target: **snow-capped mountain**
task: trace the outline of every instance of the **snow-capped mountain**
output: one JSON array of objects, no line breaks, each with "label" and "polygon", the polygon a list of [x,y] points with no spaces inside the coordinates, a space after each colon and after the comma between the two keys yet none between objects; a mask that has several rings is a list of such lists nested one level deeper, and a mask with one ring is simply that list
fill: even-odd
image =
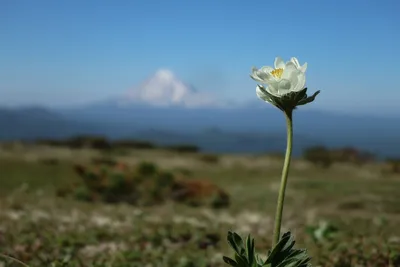
[{"label": "snow-capped mountain", "polygon": [[219,101],[212,95],[202,92],[197,91],[194,87],[180,80],[172,71],[165,69],[160,69],[152,76],[137,86],[131,89],[118,100],[118,104],[124,106],[128,106],[136,103],[147,104],[155,106],[171,106],[194,107],[217,106],[219,105]]}]

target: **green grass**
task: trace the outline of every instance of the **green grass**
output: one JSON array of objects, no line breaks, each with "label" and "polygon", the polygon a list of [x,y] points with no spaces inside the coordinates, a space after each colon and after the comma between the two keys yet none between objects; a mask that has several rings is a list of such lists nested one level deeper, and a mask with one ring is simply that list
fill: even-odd
[{"label": "green grass", "polygon": [[[72,170],[73,162],[88,162],[93,156],[102,156],[94,151],[63,151],[31,147],[28,151],[0,153],[0,252],[17,258],[30,266],[62,266],[61,261],[69,262],[66,266],[223,266],[222,255],[231,255],[226,240],[227,230],[233,230],[244,236],[250,233],[255,237],[258,250],[266,253],[271,243],[273,220],[282,163],[280,158],[264,156],[259,157],[224,155],[218,156],[218,161],[210,163],[204,162],[199,155],[183,154],[161,151],[134,151],[113,155],[118,159],[131,164],[142,160],[151,161],[167,169],[183,169],[190,172],[190,179],[207,179],[222,187],[230,194],[232,202],[228,209],[214,210],[207,208],[195,208],[169,202],[156,207],[136,207],[123,204],[115,205],[96,203],[84,203],[55,197],[55,189],[80,179]],[[290,173],[284,217],[284,228],[293,231],[300,246],[308,248],[315,265],[330,266],[375,266],[400,266],[400,200],[399,196],[400,176],[382,176],[379,165],[360,167],[348,165],[335,165],[328,169],[317,168],[300,160],[294,160]],[[332,241],[315,244],[306,230],[308,226],[315,225],[321,220],[326,220],[338,227],[339,233]],[[53,165],[42,163],[41,158],[57,158],[59,162]],[[0,267],[2,261],[7,262],[6,266],[21,266],[0,257]]]},{"label": "green grass", "polygon": [[53,192],[56,187],[66,182],[74,180],[78,181],[78,178],[73,171],[71,163],[63,162],[57,165],[49,166],[36,162],[29,162],[13,159],[0,160],[0,168],[1,172],[0,183],[0,194],[6,194],[19,187],[23,184],[27,185],[29,190],[43,190],[49,193]]}]

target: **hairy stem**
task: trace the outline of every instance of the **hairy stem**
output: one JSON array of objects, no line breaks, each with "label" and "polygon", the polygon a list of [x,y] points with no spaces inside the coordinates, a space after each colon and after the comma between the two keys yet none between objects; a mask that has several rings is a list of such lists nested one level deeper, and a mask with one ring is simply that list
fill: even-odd
[{"label": "hairy stem", "polygon": [[285,157],[280,186],[277,204],[275,219],[274,231],[273,236],[273,244],[272,242],[273,247],[279,242],[280,238],[280,234],[282,219],[283,209],[284,203],[285,193],[288,177],[289,170],[291,159],[292,152],[293,132],[292,115],[292,111],[287,111],[283,114],[285,114],[287,126],[287,145]]}]

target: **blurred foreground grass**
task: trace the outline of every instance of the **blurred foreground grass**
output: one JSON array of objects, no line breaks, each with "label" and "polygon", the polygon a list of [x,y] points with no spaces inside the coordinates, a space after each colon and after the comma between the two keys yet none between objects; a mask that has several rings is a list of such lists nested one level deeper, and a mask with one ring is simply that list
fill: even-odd
[{"label": "blurred foreground grass", "polygon": [[[159,150],[125,150],[108,154],[88,149],[74,150],[35,145],[0,150],[0,253],[10,255],[32,266],[218,266],[225,266],[222,262],[222,255],[230,255],[226,240],[227,230],[234,230],[243,236],[250,233],[255,237],[258,250],[267,252],[271,242],[273,218],[282,163],[281,158],[274,156],[238,156],[234,155],[206,156],[196,153],[181,153]],[[336,164],[327,169],[317,167],[298,158],[292,165],[284,214],[284,229],[293,231],[300,247],[308,246],[315,265],[332,266],[400,266],[400,174],[382,174],[380,163],[358,166],[346,163]],[[55,194],[57,188],[81,180],[73,170],[73,163],[84,163],[105,155],[131,166],[142,161],[152,162],[167,170],[184,172],[190,174],[188,179],[206,179],[223,188],[231,197],[230,208],[216,210],[204,207],[192,207],[168,201],[160,205],[149,207],[132,206],[125,204],[86,203],[67,198],[58,198]],[[326,221],[339,230],[328,240],[314,241],[310,229],[317,227],[320,221]],[[1,258],[7,267],[20,265]]]}]

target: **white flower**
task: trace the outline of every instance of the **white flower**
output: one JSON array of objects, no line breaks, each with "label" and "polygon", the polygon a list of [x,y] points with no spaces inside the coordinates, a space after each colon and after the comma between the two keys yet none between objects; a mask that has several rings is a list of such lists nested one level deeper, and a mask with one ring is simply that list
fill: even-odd
[{"label": "white flower", "polygon": [[[305,76],[305,72],[307,67],[307,63],[301,66],[296,58],[291,58],[291,60],[285,63],[280,57],[276,57],[274,64],[274,68],[269,66],[265,66],[260,69],[253,67],[251,77],[255,80],[262,83],[268,85],[264,89],[272,95],[277,97],[281,97],[291,92],[296,92],[300,91],[304,88],[306,80]],[[257,86],[257,94],[261,99],[265,100],[265,95],[260,87],[261,86]]]},{"label": "white flower", "polygon": [[293,57],[289,60],[294,63],[297,69],[298,69],[304,73],[306,71],[307,67],[307,62],[303,64],[305,65],[301,66],[300,67],[299,60],[298,62],[297,58]]},{"label": "white flower", "polygon": [[259,98],[274,105],[284,111],[293,110],[297,106],[306,104],[312,102],[319,93],[318,91],[308,98],[306,93],[308,88],[305,88],[306,79],[305,74],[307,67],[307,62],[302,67],[296,57],[292,57],[286,64],[280,57],[275,57],[274,67],[266,66],[259,69],[253,67],[250,77],[256,81],[266,85],[267,86],[257,85],[256,89],[256,93]]}]

